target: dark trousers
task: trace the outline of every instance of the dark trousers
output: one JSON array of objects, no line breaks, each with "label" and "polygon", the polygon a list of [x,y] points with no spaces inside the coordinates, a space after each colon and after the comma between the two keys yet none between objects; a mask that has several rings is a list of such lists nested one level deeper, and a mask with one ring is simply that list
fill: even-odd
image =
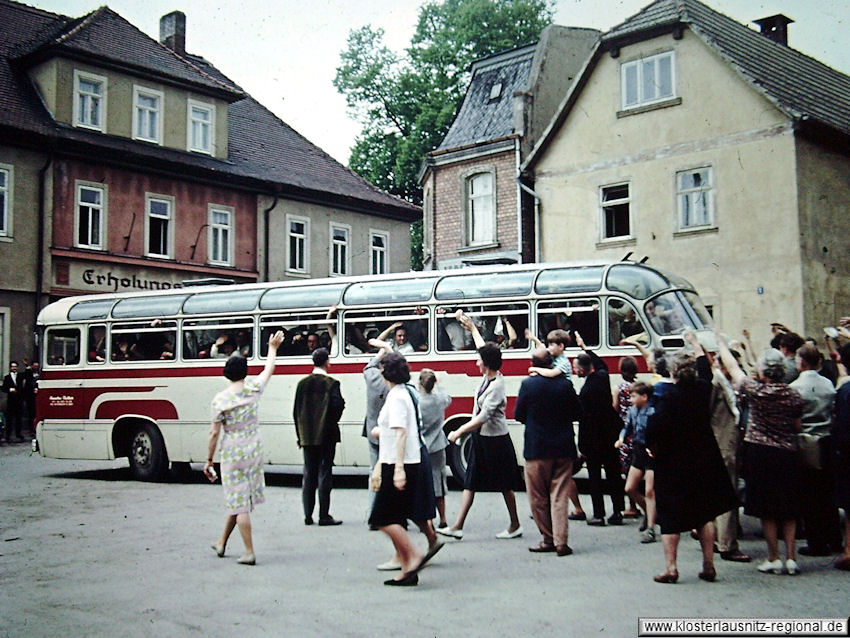
[{"label": "dark trousers", "polygon": [[6,408],[5,417],[6,422],[5,427],[5,437],[7,442],[10,442],[12,433],[18,438],[22,438],[21,427],[22,416],[20,407],[16,406]]},{"label": "dark trousers", "polygon": [[[803,498],[803,522],[808,546],[814,550],[823,551],[831,550],[836,552],[840,550],[842,544],[840,519],[838,509],[834,503],[834,492],[833,475],[829,468],[819,470],[808,467],[804,467],[801,472],[801,494]],[[828,455],[823,453],[822,458],[828,459]]]},{"label": "dark trousers", "polygon": [[318,487],[319,511],[319,519],[321,520],[329,517],[330,495],[333,485],[332,470],[336,446],[336,441],[331,441],[315,446],[303,446],[304,468],[302,487],[302,499],[305,517],[312,517],[316,499],[316,492]]},{"label": "dark trousers", "polygon": [[621,474],[618,449],[614,448],[613,442],[608,450],[604,447],[582,450],[587,458],[586,462],[588,473],[588,484],[592,501],[594,518],[605,518],[605,509],[603,497],[603,484],[601,476],[601,471],[604,466],[606,477],[606,482],[611,498],[614,514],[619,514],[625,509],[624,488],[624,480]]}]

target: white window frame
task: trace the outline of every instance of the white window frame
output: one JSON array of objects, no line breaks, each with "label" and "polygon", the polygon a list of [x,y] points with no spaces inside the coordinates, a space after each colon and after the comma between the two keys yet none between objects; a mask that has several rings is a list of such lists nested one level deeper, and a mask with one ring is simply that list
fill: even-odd
[{"label": "white window frame", "polygon": [[[303,275],[309,275],[310,271],[310,218],[291,214],[285,216],[286,231],[285,270],[288,274]],[[300,239],[303,251],[303,268],[292,267],[292,249],[291,245],[293,237]],[[303,236],[292,234],[291,227],[292,222],[300,223],[304,224],[304,232]]]},{"label": "white window frame", "polygon": [[[335,222],[329,222],[329,261],[328,266],[329,276],[346,276],[351,274],[351,225]],[[334,272],[335,254],[338,250],[344,250],[344,259],[340,260],[345,271],[339,272]],[[340,230],[344,232],[346,238],[344,242],[337,241],[334,236],[334,230]]]},{"label": "white window frame", "polygon": [[[153,193],[145,193],[145,255],[149,257],[163,259],[172,259],[175,233],[175,198],[172,196]],[[155,200],[168,203],[168,229],[166,241],[167,245],[165,254],[154,253],[150,251],[150,233],[151,217],[161,218],[157,215],[151,215],[151,202]]]},{"label": "white window frame", "polygon": [[[620,67],[621,93],[621,106],[622,110],[636,109],[645,106],[677,98],[676,65],[675,51],[671,50],[623,63]],[[643,96],[644,76],[643,78],[645,63],[653,62],[653,71],[656,79],[655,86],[659,84],[657,80],[659,72],[659,61],[664,58],[670,58],[670,80],[671,94],[661,96]],[[635,103],[627,104],[627,84],[626,80],[628,69],[636,68],[637,96]]]},{"label": "white window frame", "polygon": [[[634,224],[633,205],[632,186],[630,181],[623,181],[600,186],[598,190],[598,196],[599,218],[600,228],[599,233],[600,243],[611,242],[615,242],[632,239],[634,236]],[[627,204],[629,216],[628,220],[629,228],[629,233],[624,235],[607,236],[607,227],[606,206]],[[628,197],[609,201],[604,201],[604,195],[606,190],[624,186],[628,188]]]},{"label": "white window frame", "polygon": [[[390,272],[389,263],[389,233],[385,231],[370,229],[369,233],[370,259],[370,274],[387,274]],[[375,260],[377,254],[383,263],[383,270],[375,270]],[[375,247],[374,239],[379,236],[383,241],[383,247]]]},{"label": "white window frame", "polygon": [[[187,106],[187,151],[196,152],[212,155],[215,147],[215,127],[216,109],[215,104],[189,99]],[[208,124],[209,128],[209,148],[204,148],[194,143],[193,128],[194,119],[193,118],[193,108],[207,110],[210,117]]]},{"label": "white window frame", "polygon": [[[105,250],[106,246],[105,240],[107,223],[108,199],[108,190],[106,184],[79,180],[75,182],[74,235],[74,246],[94,250]],[[100,214],[99,226],[98,230],[99,240],[97,243],[84,243],[79,241],[81,218],[80,213],[80,209],[82,205],[99,210]],[[83,204],[81,197],[81,190],[86,189],[100,191],[101,199],[101,203],[99,207],[88,203]]]},{"label": "white window frame", "polygon": [[[232,266],[233,262],[235,236],[235,212],[232,207],[213,204],[209,204],[208,209],[208,263],[217,265]],[[225,255],[221,258],[214,255],[215,237],[224,233],[226,237]],[[215,213],[226,214],[228,218],[227,224],[222,224],[215,221],[214,217]]]},{"label": "white window frame", "polygon": [[[149,142],[162,145],[163,141],[162,137],[164,113],[164,92],[139,85],[134,85],[133,90],[132,131],[132,135],[133,139]],[[152,112],[156,114],[155,125],[155,133],[153,137],[147,137],[139,134],[138,130],[140,111],[142,110],[146,112]],[[140,96],[157,98],[157,107],[154,111],[138,104],[138,100]]]},{"label": "white window frame", "polygon": [[[487,246],[495,244],[497,240],[497,218],[496,203],[497,187],[495,170],[487,168],[482,170],[477,170],[464,174],[462,183],[464,208],[464,236],[463,241],[465,246],[473,247],[480,246]],[[483,200],[488,196],[490,201],[491,233],[489,237],[474,240],[472,236],[474,228],[473,223],[474,206],[477,201]],[[474,179],[484,175],[490,176],[491,190],[489,194],[481,195],[472,195],[470,191]]]},{"label": "white window frame", "polygon": [[[684,232],[715,227],[715,183],[713,166],[705,165],[676,172],[675,177],[677,220],[677,228],[679,232]],[[703,223],[685,225],[683,204],[684,198],[699,193],[704,194],[708,219]],[[708,177],[708,183],[701,186],[683,189],[680,186],[680,176],[706,170]]]},{"label": "white window frame", "polygon": [[0,171],[6,175],[6,185],[0,188],[3,194],[2,203],[0,203],[0,238],[8,238],[12,237],[12,228],[14,201],[14,165],[0,163]]},{"label": "white window frame", "polygon": [[434,250],[433,223],[433,194],[430,185],[424,189],[423,198],[423,258],[426,263],[432,258]]},{"label": "white window frame", "polygon": [[[74,82],[73,95],[73,125],[77,127],[106,132],[107,106],[107,90],[108,84],[107,77],[75,69],[73,75]],[[102,89],[102,93],[100,97],[100,125],[92,124],[84,119],[84,113],[80,108],[80,80],[85,80],[101,83]]]}]

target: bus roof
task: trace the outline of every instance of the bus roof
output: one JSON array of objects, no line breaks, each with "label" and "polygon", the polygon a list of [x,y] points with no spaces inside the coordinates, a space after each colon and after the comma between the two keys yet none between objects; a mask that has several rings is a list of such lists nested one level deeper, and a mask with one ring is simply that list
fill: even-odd
[{"label": "bus roof", "polygon": [[[152,310],[157,307],[183,307],[184,302],[196,296],[231,291],[257,291],[257,300],[268,290],[284,288],[294,290],[305,287],[329,286],[341,290],[337,302],[342,302],[347,291],[357,285],[397,281],[431,280],[436,284],[443,279],[460,276],[474,276],[529,272],[537,274],[546,271],[562,269],[609,269],[619,265],[633,274],[637,268],[647,274],[654,273],[658,280],[655,289],[674,287],[694,289],[687,281],[658,268],[630,261],[613,262],[598,260],[586,260],[570,262],[559,262],[489,266],[476,266],[459,269],[432,271],[415,271],[377,275],[316,278],[301,280],[287,280],[259,283],[224,285],[209,285],[173,288],[166,290],[119,293],[100,293],[67,297],[50,304],[40,311],[37,322],[42,325],[77,320],[94,320],[107,318],[117,302],[140,298],[151,300],[151,314],[143,315],[148,317],[163,316]],[[319,294],[311,305],[326,308],[333,304]],[[438,292],[438,300],[449,299]],[[127,302],[139,308],[145,304]],[[68,317],[74,308],[75,317]],[[254,310],[242,307],[241,312]],[[122,318],[130,318],[127,314],[121,313]]]}]

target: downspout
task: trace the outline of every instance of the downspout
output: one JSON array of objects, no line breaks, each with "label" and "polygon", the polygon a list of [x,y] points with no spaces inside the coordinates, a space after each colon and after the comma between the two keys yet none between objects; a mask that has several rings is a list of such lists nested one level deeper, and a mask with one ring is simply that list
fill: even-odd
[{"label": "downspout", "polygon": [[263,240],[264,244],[264,277],[266,282],[270,281],[269,271],[270,265],[269,251],[270,241],[270,229],[269,231],[270,215],[271,211],[275,208],[278,202],[278,196],[276,192],[272,195],[274,199],[272,203],[268,208],[264,209],[264,236]]},{"label": "downspout", "polygon": [[54,160],[54,154],[51,148],[44,166],[39,169],[38,176],[38,230],[36,270],[36,293],[34,303],[34,316],[33,333],[35,350],[33,361],[40,361],[40,351],[41,345],[37,336],[37,318],[40,311],[44,288],[44,276],[45,250],[44,246],[45,240],[46,213],[45,209],[46,203],[46,178],[47,172]]},{"label": "downspout", "polygon": [[534,239],[535,243],[534,248],[534,261],[539,264],[540,260],[540,198],[537,193],[522,182],[521,176],[518,171],[516,179],[520,189],[521,189],[530,195],[534,198]]},{"label": "downspout", "polygon": [[[517,229],[517,245],[518,263],[523,263],[523,256],[522,243],[523,239],[522,216],[522,193],[519,186],[516,191]],[[520,175],[521,154],[520,143],[520,137],[515,137],[515,160],[516,176]]]}]

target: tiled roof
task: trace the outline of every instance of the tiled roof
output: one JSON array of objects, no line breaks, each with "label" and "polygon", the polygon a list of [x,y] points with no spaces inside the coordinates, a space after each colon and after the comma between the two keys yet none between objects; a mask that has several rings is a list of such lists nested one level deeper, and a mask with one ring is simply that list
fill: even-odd
[{"label": "tiled roof", "polygon": [[[441,151],[501,139],[514,134],[513,105],[513,93],[527,90],[529,76],[535,51],[536,43],[506,53],[502,53],[480,60],[473,64],[471,81],[460,109],[451,127],[436,151]],[[501,90],[497,98],[490,99],[491,89],[496,83],[501,83]]]},{"label": "tiled roof", "polygon": [[[7,0],[0,0],[0,126],[6,130],[37,134],[57,140],[68,149],[101,148],[105,157],[131,156],[142,162],[150,160],[166,163],[174,170],[231,175],[254,183],[255,187],[267,185],[287,195],[309,197],[358,210],[412,221],[421,215],[420,208],[377,188],[339,163],[276,117],[203,58],[191,55],[179,56],[144,34],[105,6],[81,19],[73,19]],[[58,46],[67,54],[118,62],[122,42],[129,44],[122,66],[142,65],[148,71],[180,81],[228,93],[236,101],[229,104],[228,159],[222,159],[137,142],[129,139],[59,124],[50,117],[26,73],[10,65],[10,59],[51,51]]]},{"label": "tiled roof", "polygon": [[740,73],[742,77],[790,117],[802,120],[813,120],[850,136],[850,77],[802,53],[775,41],[696,0],[657,0],[603,36],[603,42],[610,43],[621,39],[638,37],[641,33],[680,22],[686,25]]}]

